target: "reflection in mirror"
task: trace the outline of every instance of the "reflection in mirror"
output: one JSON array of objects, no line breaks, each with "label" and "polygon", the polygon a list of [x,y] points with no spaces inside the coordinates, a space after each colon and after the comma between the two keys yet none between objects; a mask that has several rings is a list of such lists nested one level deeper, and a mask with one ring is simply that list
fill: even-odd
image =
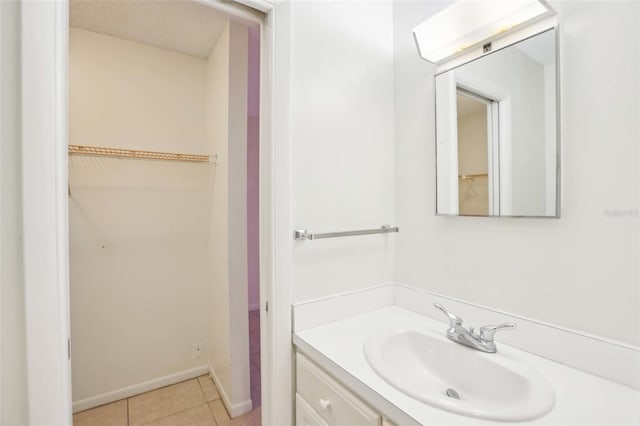
[{"label": "reflection in mirror", "polygon": [[517,216],[558,217],[558,143],[556,125],[557,102],[556,83],[556,30],[552,29],[436,76],[437,214],[477,216]]},{"label": "reflection in mirror", "polygon": [[458,168],[459,188],[459,215],[489,216],[489,193],[488,189],[489,169],[487,160],[488,146],[488,140],[487,121],[492,101],[479,95],[461,89],[457,89],[457,96]]}]

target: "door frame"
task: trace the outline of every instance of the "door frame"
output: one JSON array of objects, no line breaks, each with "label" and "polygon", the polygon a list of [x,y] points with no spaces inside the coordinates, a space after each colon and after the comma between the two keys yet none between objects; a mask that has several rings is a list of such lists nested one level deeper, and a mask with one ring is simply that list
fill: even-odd
[{"label": "door frame", "polygon": [[[72,425],[69,301],[68,151],[68,0],[57,0],[52,2],[21,2],[22,90],[23,204],[24,262],[28,402],[30,423],[45,425]],[[289,88],[290,3],[277,0],[194,0],[225,12],[240,20],[248,20],[261,25],[260,166],[260,260],[262,411],[263,425],[291,425],[293,406],[291,328],[291,245],[290,231]]]},{"label": "door frame", "polygon": [[499,121],[500,105],[498,101],[486,97],[462,86],[456,86],[456,95],[462,95],[473,99],[485,105],[486,123],[487,133],[486,137],[487,145],[488,193],[488,216],[500,216],[500,166],[499,162],[500,158],[500,134]]},{"label": "door frame", "polygon": [[497,212],[501,215],[511,215],[512,209],[512,137],[511,124],[512,120],[511,105],[511,92],[505,88],[494,82],[486,80],[463,70],[458,70],[455,76],[455,86],[493,101],[492,107],[492,114],[495,119],[488,123],[488,127],[493,135],[491,139],[498,140],[497,149],[489,149],[489,163],[494,176],[498,179],[490,183],[490,190],[499,195],[496,199],[497,203],[490,206],[490,211]]}]

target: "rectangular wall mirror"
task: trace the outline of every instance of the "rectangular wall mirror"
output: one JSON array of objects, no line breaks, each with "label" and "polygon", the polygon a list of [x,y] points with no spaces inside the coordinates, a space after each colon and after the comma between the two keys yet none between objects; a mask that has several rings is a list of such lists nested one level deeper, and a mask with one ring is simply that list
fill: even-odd
[{"label": "rectangular wall mirror", "polygon": [[437,215],[521,217],[559,217],[559,108],[557,58],[557,30],[554,28],[439,74],[435,76],[436,105]]}]

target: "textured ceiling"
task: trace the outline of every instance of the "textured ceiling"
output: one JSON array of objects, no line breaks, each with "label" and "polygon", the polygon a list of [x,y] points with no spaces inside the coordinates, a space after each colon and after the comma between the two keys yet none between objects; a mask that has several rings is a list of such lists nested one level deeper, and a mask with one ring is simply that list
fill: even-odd
[{"label": "textured ceiling", "polygon": [[70,0],[70,26],[172,50],[203,58],[207,57],[223,30],[228,19],[227,15],[207,6],[189,0]]}]

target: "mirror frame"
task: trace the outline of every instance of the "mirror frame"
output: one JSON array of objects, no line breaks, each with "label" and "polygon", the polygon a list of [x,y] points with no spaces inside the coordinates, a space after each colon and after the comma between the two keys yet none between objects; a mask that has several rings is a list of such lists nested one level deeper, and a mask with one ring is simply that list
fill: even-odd
[{"label": "mirror frame", "polygon": [[[561,189],[562,185],[561,174],[561,131],[562,127],[561,114],[561,74],[560,51],[560,27],[557,23],[549,27],[514,41],[499,48],[485,53],[449,68],[439,70],[434,74],[433,79],[434,129],[435,180],[434,203],[434,216],[453,217],[498,218],[523,218],[546,219],[561,219]],[[437,147],[438,135],[438,131],[436,95],[436,77],[443,74],[454,70],[472,62],[513,46],[519,43],[552,30],[555,30],[555,79],[556,83],[555,92],[555,103],[556,109],[555,113],[556,121],[555,131],[556,139],[556,169],[555,173],[556,177],[555,212],[555,216],[525,215],[464,215],[438,212],[438,151]]]}]

